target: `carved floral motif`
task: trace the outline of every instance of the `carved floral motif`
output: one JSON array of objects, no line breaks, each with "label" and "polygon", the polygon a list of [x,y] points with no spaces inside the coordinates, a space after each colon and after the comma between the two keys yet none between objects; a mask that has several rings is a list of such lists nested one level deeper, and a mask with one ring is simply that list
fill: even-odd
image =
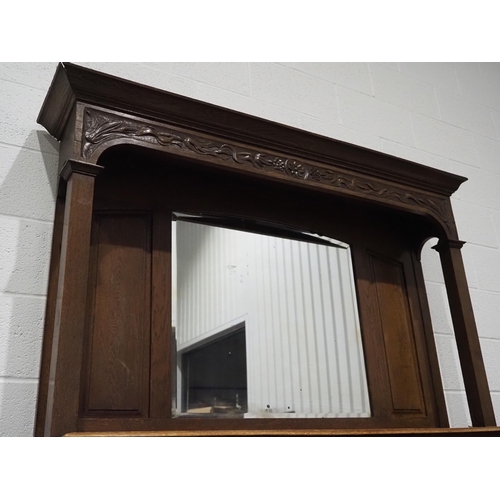
[{"label": "carved floral motif", "polygon": [[378,199],[382,198],[424,208],[431,211],[449,227],[454,227],[449,205],[446,199],[425,195],[356,176],[337,171],[329,167],[312,166],[295,159],[262,153],[231,144],[209,141],[191,134],[170,130],[164,127],[155,127],[107,113],[86,109],[82,156],[88,160],[97,148],[104,143],[117,139],[125,138],[162,146],[166,148],[178,148],[200,155],[217,157],[241,165],[249,165],[260,170],[277,172],[301,180],[307,180],[367,195]]}]

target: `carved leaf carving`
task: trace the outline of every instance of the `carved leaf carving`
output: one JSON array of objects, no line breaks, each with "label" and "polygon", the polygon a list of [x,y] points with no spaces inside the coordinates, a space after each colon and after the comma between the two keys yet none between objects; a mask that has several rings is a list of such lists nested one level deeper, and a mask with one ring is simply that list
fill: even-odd
[{"label": "carved leaf carving", "polygon": [[306,180],[364,194],[374,198],[382,198],[430,210],[451,228],[455,226],[447,200],[407,190],[338,171],[331,168],[308,165],[296,159],[262,153],[226,143],[213,142],[194,135],[153,126],[87,108],[85,112],[85,124],[82,151],[82,156],[88,160],[99,146],[115,139],[126,138],[158,145],[168,148],[178,148],[200,155],[217,157],[241,165],[247,165],[265,171],[273,171],[300,180]]}]

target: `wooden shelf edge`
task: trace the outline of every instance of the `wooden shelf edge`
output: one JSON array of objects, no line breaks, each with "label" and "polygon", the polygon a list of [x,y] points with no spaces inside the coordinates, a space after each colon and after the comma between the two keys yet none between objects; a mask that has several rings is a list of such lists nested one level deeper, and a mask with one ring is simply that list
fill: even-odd
[{"label": "wooden shelf edge", "polygon": [[65,437],[255,437],[259,436],[268,437],[335,437],[368,437],[372,436],[387,437],[475,437],[500,437],[500,427],[471,427],[467,428],[431,428],[427,429],[417,428],[385,429],[346,429],[324,430],[313,429],[309,430],[216,430],[185,431],[177,430],[153,431],[128,431],[106,432],[74,432],[66,434]]}]

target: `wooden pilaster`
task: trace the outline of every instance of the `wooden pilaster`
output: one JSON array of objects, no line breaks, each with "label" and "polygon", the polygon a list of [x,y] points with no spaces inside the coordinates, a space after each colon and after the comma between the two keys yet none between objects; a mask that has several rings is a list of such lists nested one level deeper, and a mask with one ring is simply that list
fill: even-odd
[{"label": "wooden pilaster", "polygon": [[464,242],[456,240],[442,240],[434,248],[439,252],[441,260],[455,334],[460,362],[465,386],[468,403],[473,427],[496,426],[495,417],[482,356],[478,334],[469,293],[461,251]]},{"label": "wooden pilaster", "polygon": [[52,343],[47,393],[45,405],[46,409],[44,436],[60,436],[76,430],[79,406],[79,395],[87,285],[94,188],[95,177],[102,167],[71,160],[62,168],[61,177],[67,181],[67,186],[62,233],[55,309],[54,313]]}]

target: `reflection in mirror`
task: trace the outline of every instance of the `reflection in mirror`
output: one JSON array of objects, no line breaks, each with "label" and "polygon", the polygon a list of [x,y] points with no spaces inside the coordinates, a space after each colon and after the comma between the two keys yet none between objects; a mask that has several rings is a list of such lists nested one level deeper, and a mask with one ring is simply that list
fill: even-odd
[{"label": "reflection in mirror", "polygon": [[299,418],[370,417],[370,411],[351,259],[349,246],[331,239],[265,223],[233,218],[202,217],[174,214],[172,247],[173,291],[173,328],[176,351],[176,382],[173,405],[176,416],[255,418]]}]

